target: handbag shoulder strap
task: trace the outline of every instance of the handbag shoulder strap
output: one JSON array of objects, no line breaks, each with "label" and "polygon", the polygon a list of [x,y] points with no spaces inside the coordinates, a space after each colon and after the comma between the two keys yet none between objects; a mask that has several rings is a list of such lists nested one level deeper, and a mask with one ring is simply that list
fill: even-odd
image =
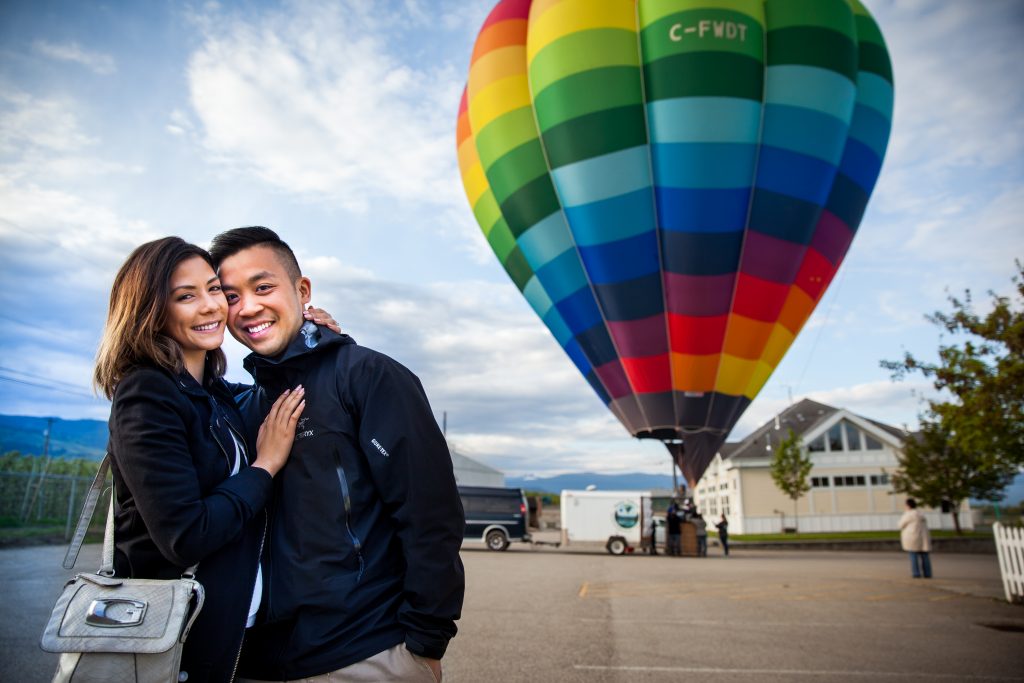
[{"label": "handbag shoulder strap", "polygon": [[[65,556],[62,566],[66,569],[72,569],[75,564],[102,491],[110,463],[110,453],[105,453],[86,496],[77,526]],[[108,517],[108,528],[112,526],[112,507]],[[109,535],[112,541],[112,527]],[[113,492],[110,500],[113,502]],[[105,541],[108,534],[105,533]]]},{"label": "handbag shoulder strap", "polygon": [[[88,492],[83,507],[77,526],[63,563],[64,569],[72,569],[75,564],[99,499],[110,463],[110,456],[109,452],[105,454]],[[104,538],[102,554],[102,563],[98,573],[105,576],[113,576],[115,499],[112,486],[104,534]],[[198,562],[185,570],[182,577],[193,578],[197,570]]]}]

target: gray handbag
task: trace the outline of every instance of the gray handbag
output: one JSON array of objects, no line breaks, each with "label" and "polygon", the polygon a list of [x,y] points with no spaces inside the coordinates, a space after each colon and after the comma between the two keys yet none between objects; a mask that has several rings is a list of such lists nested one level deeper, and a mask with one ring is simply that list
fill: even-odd
[{"label": "gray handbag", "polygon": [[[178,681],[182,649],[190,628],[203,605],[204,589],[194,577],[197,564],[191,567],[178,580],[164,580],[119,578],[113,575],[114,496],[112,492],[105,529],[102,565],[97,574],[78,574],[66,584],[56,603],[41,639],[42,650],[61,654],[53,682],[68,683],[172,683]],[[87,495],[80,519],[63,564],[65,569],[73,568],[98,501],[109,465],[110,454],[106,454]]]}]

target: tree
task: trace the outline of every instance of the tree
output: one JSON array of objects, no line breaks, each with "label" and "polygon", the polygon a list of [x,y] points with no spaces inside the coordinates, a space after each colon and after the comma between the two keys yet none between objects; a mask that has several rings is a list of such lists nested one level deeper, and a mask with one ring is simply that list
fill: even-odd
[{"label": "tree", "polygon": [[794,528],[796,528],[798,515],[797,508],[797,500],[811,489],[807,477],[813,466],[810,456],[804,452],[800,438],[790,429],[786,438],[779,443],[773,453],[770,472],[773,480],[778,488],[794,501]]},{"label": "tree", "polygon": [[[975,312],[970,291],[966,290],[962,300],[950,295],[951,313],[936,312],[926,318],[954,337],[949,343],[940,343],[937,363],[926,362],[907,352],[901,361],[882,361],[881,366],[892,371],[894,380],[919,372],[931,380],[943,399],[928,400],[922,419],[922,437],[908,443],[910,454],[904,454],[909,463],[932,462],[932,467],[915,467],[913,483],[906,479],[907,490],[948,489],[948,500],[970,496],[994,500],[1010,479],[1004,475],[1024,465],[1024,264],[1016,261],[1017,272],[1012,279],[1017,294],[1015,301],[990,291],[991,310],[983,316]],[[940,458],[950,459],[948,466],[942,468]]]},{"label": "tree", "polygon": [[962,534],[958,513],[961,503],[966,499],[997,500],[1000,493],[1013,478],[1017,468],[1013,464],[965,452],[960,448],[942,419],[935,416],[924,416],[922,420],[921,431],[905,440],[903,451],[898,457],[900,468],[891,478],[894,490],[909,495],[932,507],[938,507],[945,503],[949,503],[956,533]]}]

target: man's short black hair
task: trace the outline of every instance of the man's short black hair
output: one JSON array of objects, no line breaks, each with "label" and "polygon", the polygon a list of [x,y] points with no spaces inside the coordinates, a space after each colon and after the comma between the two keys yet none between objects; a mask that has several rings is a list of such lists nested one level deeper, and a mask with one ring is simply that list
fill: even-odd
[{"label": "man's short black hair", "polygon": [[917,507],[917,503],[915,499],[913,498],[908,498],[907,500],[906,498],[906,503],[907,507],[913,509]]},{"label": "man's short black hair", "polygon": [[249,226],[228,230],[217,235],[211,243],[210,254],[217,268],[226,259],[243,250],[256,246],[265,246],[272,249],[276,253],[291,279],[296,280],[302,276],[301,270],[292,249],[271,229],[261,226]]}]

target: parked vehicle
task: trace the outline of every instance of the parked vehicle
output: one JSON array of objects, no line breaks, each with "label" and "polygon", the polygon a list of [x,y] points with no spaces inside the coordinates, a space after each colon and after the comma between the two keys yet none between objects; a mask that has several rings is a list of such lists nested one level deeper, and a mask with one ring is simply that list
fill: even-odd
[{"label": "parked vehicle", "polygon": [[517,488],[476,487],[458,486],[465,514],[466,522],[464,541],[482,541],[489,550],[498,551],[505,551],[512,541],[532,541],[527,526],[527,503],[522,490]]},{"label": "parked vehicle", "polygon": [[589,542],[603,542],[608,552],[614,555],[620,555],[639,549],[649,549],[652,532],[657,526],[656,518],[652,514],[651,493],[646,491],[582,491],[562,490],[561,497],[562,544]]}]

